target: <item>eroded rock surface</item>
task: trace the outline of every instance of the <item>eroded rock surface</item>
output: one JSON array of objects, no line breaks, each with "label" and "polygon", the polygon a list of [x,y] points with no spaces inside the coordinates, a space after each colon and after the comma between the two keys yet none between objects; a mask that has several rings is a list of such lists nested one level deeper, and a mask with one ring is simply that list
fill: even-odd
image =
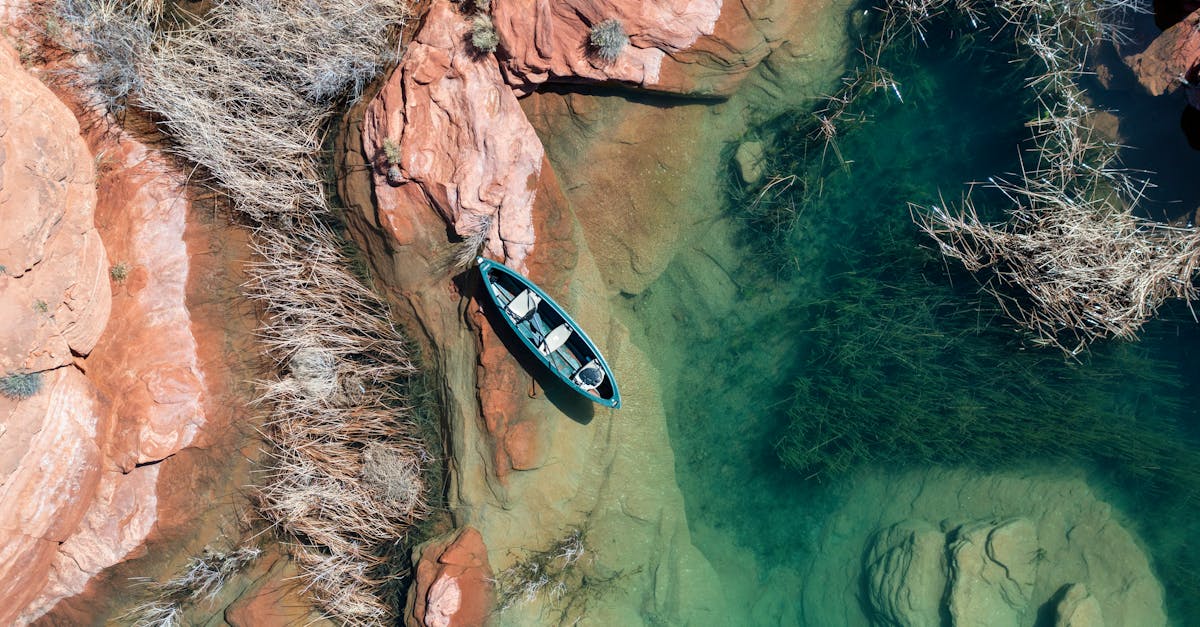
[{"label": "eroded rock surface", "polygon": [[[400,312],[425,346],[426,364],[444,378],[453,459],[449,495],[456,525],[476,528],[487,546],[490,565],[500,570],[514,562],[514,549],[543,550],[563,528],[586,526],[590,545],[600,548],[588,563],[598,579],[620,577],[621,584],[586,606],[585,624],[631,624],[654,619],[692,624],[722,624],[731,621],[715,571],[691,544],[666,431],[664,394],[649,356],[632,340],[613,300],[619,290],[635,293],[660,274],[699,215],[688,212],[693,197],[712,196],[689,182],[716,177],[721,132],[692,142],[711,110],[708,104],[679,107],[660,117],[641,115],[625,126],[619,105],[605,114],[604,137],[576,154],[590,165],[577,171],[571,158],[550,166],[533,131],[552,132],[524,117],[543,102],[537,95],[516,109],[516,97],[542,82],[619,81],[638,88],[686,94],[730,94],[761,59],[774,52],[789,62],[812,59],[820,41],[807,36],[828,29],[841,42],[840,9],[814,3],[712,3],[705,0],[619,5],[614,3],[493,1],[490,10],[502,43],[495,56],[467,49],[468,16],[446,0],[434,0],[421,31],[398,69],[341,138],[341,195],[353,209],[348,222]],[[620,375],[624,406],[619,415],[598,408],[541,378],[495,330],[470,274],[456,278],[448,263],[458,244],[487,224],[486,253],[522,270],[564,306],[588,332]],[[616,15],[632,39],[615,61],[600,63],[583,44],[590,26]],[[413,593],[426,603],[423,616],[410,604],[409,623],[428,623],[434,596],[446,608],[468,604],[468,589],[432,579]],[[517,606],[494,619],[500,624],[529,624],[548,611],[564,611],[561,599],[547,597]],[[563,189],[575,189],[578,178],[589,181],[606,202],[577,211]],[[778,90],[773,103],[808,99],[827,85]],[[566,115],[579,122],[599,98],[583,95]],[[840,52],[816,54],[814,64],[840,72]],[[644,182],[653,179],[668,193],[653,194]],[[811,24],[798,34],[801,17],[819,15]],[[644,196],[632,199],[624,189],[636,188]],[[559,184],[561,173],[571,172],[573,180]]]},{"label": "eroded rock surface", "polygon": [[417,569],[415,582],[410,589],[405,623],[411,627],[470,627],[483,626],[491,608],[491,571],[488,561],[487,549],[479,532],[471,527],[466,527],[447,538],[432,541],[417,550]]},{"label": "eroded rock surface", "polygon": [[[238,402],[227,395],[226,379],[211,380],[215,372],[228,376],[227,332],[240,325],[226,302],[218,318],[194,319],[187,300],[193,295],[190,271],[197,265],[188,251],[186,177],[155,151],[102,123],[92,123],[85,139],[72,109],[20,65],[16,52],[0,43],[0,230],[0,373],[42,372],[42,389],[25,400],[0,398],[0,553],[0,624],[20,624],[57,610],[60,601],[78,595],[116,564],[142,556],[154,534],[174,533],[200,518],[197,486],[213,478],[199,457],[177,455],[188,447],[212,445],[211,430],[225,428]],[[49,620],[65,624],[102,618],[111,599],[102,595],[85,604],[68,604]],[[92,114],[76,103],[75,111]]]},{"label": "eroded rock surface", "polygon": [[964,627],[1020,627],[1025,621],[1036,581],[1037,564],[1040,557],[1036,528],[1026,519],[1019,518],[997,523],[974,523],[965,525],[954,532],[955,540],[949,545],[951,578],[949,602],[949,612],[954,625]]},{"label": "eroded rock surface", "polygon": [[[532,206],[544,151],[511,90],[507,87],[494,60],[480,60],[464,43],[470,29],[468,21],[448,0],[436,0],[402,61],[365,112],[362,134],[364,145],[375,164],[376,188],[382,206],[429,202],[462,238],[483,230],[488,231],[491,254],[520,264],[533,244]],[[411,227],[394,211],[380,214],[395,240],[407,244]],[[393,164],[399,166],[400,178],[387,174]]]},{"label": "eroded rock surface", "polygon": [[[492,3],[492,15],[501,43],[501,64],[510,83],[524,94],[543,82],[621,82],[646,90],[692,96],[727,96],[733,94],[755,67],[789,40],[788,36],[797,23],[825,9],[816,3],[794,2],[699,0],[668,0],[660,2],[624,2],[617,0],[498,0]],[[588,44],[591,28],[610,19],[619,22],[630,41],[611,62],[600,57]]]},{"label": "eroded rock surface", "polygon": [[940,624],[943,598],[947,583],[945,534],[925,521],[902,521],[880,532],[873,540],[865,558],[868,596],[868,600],[878,615],[878,622],[889,627],[935,627]]},{"label": "eroded rock surface", "polygon": [[1103,627],[1105,623],[1099,601],[1088,592],[1084,584],[1070,584],[1065,589],[1060,600],[1055,609],[1055,627]]}]

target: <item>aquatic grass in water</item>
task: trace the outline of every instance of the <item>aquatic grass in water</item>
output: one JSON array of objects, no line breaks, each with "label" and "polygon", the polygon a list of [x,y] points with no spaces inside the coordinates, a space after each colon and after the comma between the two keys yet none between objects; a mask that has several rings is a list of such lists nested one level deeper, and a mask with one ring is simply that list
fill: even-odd
[{"label": "aquatic grass in water", "polygon": [[[1195,415],[1177,367],[1155,342],[1103,344],[1073,363],[1057,351],[1032,348],[962,270],[953,275],[912,222],[906,202],[937,202],[939,193],[958,197],[967,182],[1018,169],[1035,103],[1024,100],[1021,75],[1004,53],[938,39],[929,34],[931,48],[891,62],[905,101],[884,90],[870,92],[836,135],[836,151],[813,139],[820,131],[810,112],[795,112],[751,133],[768,146],[770,175],[763,187],[742,188],[731,168],[731,210],[741,223],[745,249],[758,253],[735,273],[741,299],[734,315],[704,321],[701,307],[684,316],[675,344],[688,346],[675,388],[685,390],[670,409],[672,441],[690,520],[702,544],[709,533],[725,534],[753,550],[763,569],[802,563],[807,537],[814,533],[840,478],[869,467],[948,465],[995,469],[1063,464],[1094,469],[1097,489],[1133,518],[1166,591],[1172,619],[1183,624],[1200,615],[1195,599],[1200,561],[1190,546],[1200,482]],[[668,274],[660,292],[677,291],[688,275],[682,268]],[[990,206],[987,189],[975,189],[981,208]]]},{"label": "aquatic grass in water", "polygon": [[[1011,329],[999,324],[1002,315],[944,285],[939,261],[930,253],[920,266],[911,255],[886,253],[864,257],[861,270],[831,278],[827,297],[802,303],[801,312],[814,323],[807,331],[814,347],[803,374],[796,381],[787,432],[777,446],[783,461],[810,478],[829,479],[870,462],[893,466],[962,465],[991,469],[1040,460],[1104,463],[1124,478],[1148,481],[1163,491],[1179,481],[1200,486],[1194,464],[1181,466],[1173,461],[1187,458],[1188,450],[1172,433],[1183,385],[1168,363],[1148,358],[1134,345],[1103,347],[1084,364],[1069,363],[1055,352],[1024,350]],[[893,245],[910,250],[913,242],[897,242]]]}]

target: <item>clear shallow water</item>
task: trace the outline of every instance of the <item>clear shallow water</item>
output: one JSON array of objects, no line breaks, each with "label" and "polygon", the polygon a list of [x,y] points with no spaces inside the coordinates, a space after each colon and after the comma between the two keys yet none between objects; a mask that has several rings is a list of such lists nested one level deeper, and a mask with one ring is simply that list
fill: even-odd
[{"label": "clear shallow water", "polygon": [[[797,176],[785,193],[767,198],[796,216],[793,228],[779,230],[763,205],[748,210],[758,192],[741,189],[733,173],[719,191],[729,197],[729,219],[723,232],[735,244],[704,243],[684,252],[633,306],[649,326],[671,335],[660,344],[677,350],[654,352],[668,382],[668,417],[680,483],[697,546],[725,573],[756,563],[748,588],[795,582],[814,559],[815,540],[846,495],[847,480],[857,474],[942,464],[984,469],[1085,468],[1095,489],[1117,506],[1146,543],[1175,624],[1200,624],[1194,597],[1200,560],[1189,538],[1200,532],[1195,498],[1200,492],[1200,427],[1187,385],[1200,371],[1200,333],[1182,308],[1171,308],[1138,346],[1100,346],[1082,364],[1066,364],[1059,354],[1027,349],[971,281],[930,253],[912,223],[907,202],[931,203],[959,198],[965,182],[1017,170],[1030,109],[1007,57],[957,40],[889,63],[903,85],[904,102],[881,95],[868,102],[872,120],[847,131],[837,142],[840,157],[809,142],[803,112],[786,115],[749,135],[769,141],[773,173]],[[802,620],[797,591],[787,590],[749,621],[769,625]],[[960,427],[956,444],[946,445],[946,425]]]}]

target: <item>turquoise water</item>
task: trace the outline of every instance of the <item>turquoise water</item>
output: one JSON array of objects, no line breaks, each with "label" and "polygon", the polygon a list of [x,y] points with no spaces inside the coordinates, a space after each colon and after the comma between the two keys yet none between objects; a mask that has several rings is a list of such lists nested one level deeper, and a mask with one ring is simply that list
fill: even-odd
[{"label": "turquoise water", "polygon": [[[678,476],[696,543],[720,571],[752,555],[758,584],[768,586],[811,568],[820,537],[857,476],[933,466],[965,467],[988,471],[1026,469],[1087,473],[1090,483],[1144,541],[1175,624],[1200,624],[1196,599],[1200,558],[1188,539],[1199,533],[1196,498],[1200,493],[1200,424],[1186,383],[1200,371],[1200,332],[1183,307],[1170,307],[1138,345],[1101,345],[1077,363],[1028,345],[969,276],[942,261],[912,223],[909,201],[924,205],[959,200],[968,182],[1018,170],[1032,108],[1021,90],[1020,70],[1002,48],[955,36],[886,62],[901,82],[903,100],[882,92],[863,101],[869,121],[844,127],[834,150],[814,141],[808,111],[787,113],[747,135],[767,142],[771,173],[786,178],[767,192],[742,187],[732,167],[723,189],[737,255],[712,264],[696,254],[680,256],[633,307],[648,319],[672,315],[671,345],[685,347],[681,354],[655,353],[668,376],[668,417]],[[792,589],[752,620],[763,625],[805,621],[800,595]],[[984,188],[971,191],[983,208],[1001,206]],[[688,296],[708,288],[725,299]]]}]

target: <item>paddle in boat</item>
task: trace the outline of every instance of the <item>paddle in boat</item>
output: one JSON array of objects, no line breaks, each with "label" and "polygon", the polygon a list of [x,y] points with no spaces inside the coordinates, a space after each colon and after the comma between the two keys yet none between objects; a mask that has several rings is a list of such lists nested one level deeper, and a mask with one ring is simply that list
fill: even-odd
[{"label": "paddle in boat", "polygon": [[620,395],[611,371],[598,349],[569,315],[543,291],[522,275],[500,263],[479,256],[477,263],[488,295],[504,319],[534,356],[571,388],[595,402],[608,407],[619,408],[621,404]]}]

